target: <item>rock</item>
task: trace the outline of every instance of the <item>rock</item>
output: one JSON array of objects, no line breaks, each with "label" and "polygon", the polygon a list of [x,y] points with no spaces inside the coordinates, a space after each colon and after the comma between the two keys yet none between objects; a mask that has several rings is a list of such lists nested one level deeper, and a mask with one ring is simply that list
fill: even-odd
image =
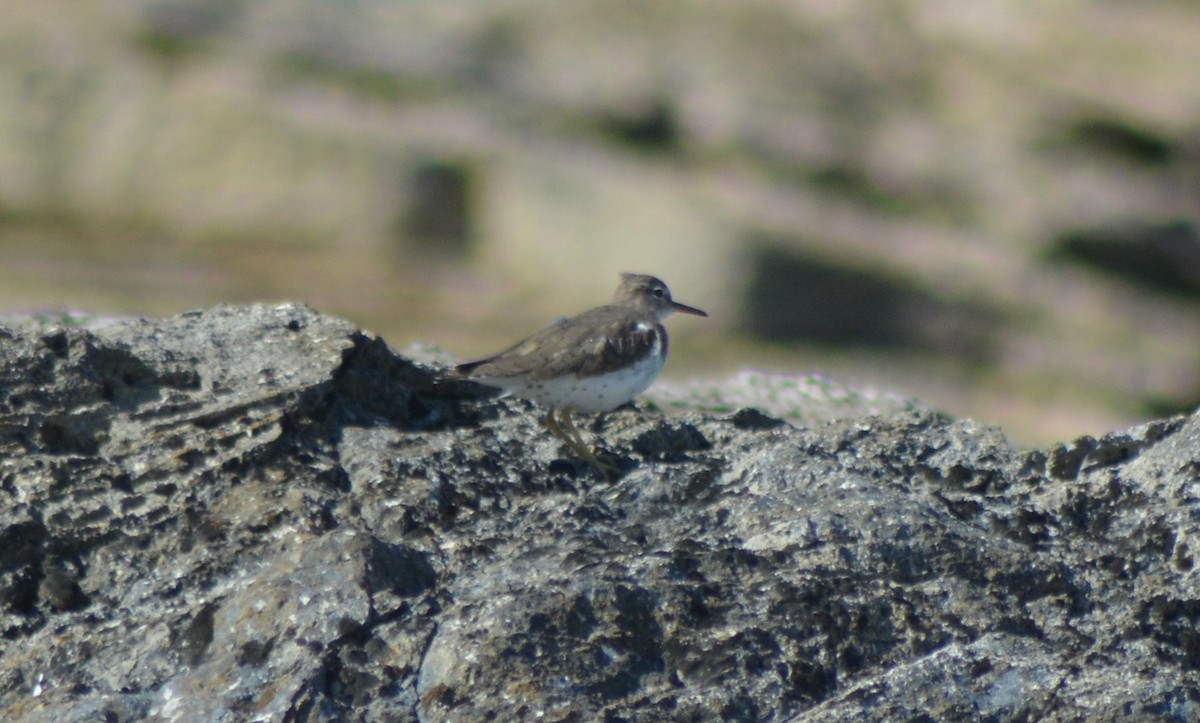
[{"label": "rock", "polygon": [[723,416],[693,411],[669,417],[629,406],[591,425],[626,471],[611,484],[563,451],[526,402],[489,398],[478,386],[441,380],[437,367],[396,356],[381,340],[300,305],[213,308],[162,320],[124,320],[80,326],[31,321],[0,326],[0,718],[7,721],[162,720],[1043,720],[1200,719],[1200,608],[1193,545],[1200,534],[1200,418],[1178,417],[1030,453],[1016,450],[999,431],[948,419],[914,404],[795,427],[749,407]]}]

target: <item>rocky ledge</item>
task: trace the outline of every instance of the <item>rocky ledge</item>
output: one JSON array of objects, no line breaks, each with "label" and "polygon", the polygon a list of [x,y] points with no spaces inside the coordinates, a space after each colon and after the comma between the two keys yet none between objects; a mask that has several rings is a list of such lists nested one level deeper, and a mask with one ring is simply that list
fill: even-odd
[{"label": "rocky ledge", "polygon": [[1016,450],[999,432],[912,407],[797,427],[757,409],[664,416],[646,407],[617,410],[592,424],[624,470],[612,483],[567,456],[526,403],[488,398],[472,385],[440,381],[437,367],[400,357],[374,336],[300,305],[213,308],[172,318],[86,325],[25,322],[0,326],[0,714],[4,721],[251,720],[775,720],[1200,720],[1200,592],[1192,544],[1200,539],[1200,424],[1186,416],[1032,452]]}]

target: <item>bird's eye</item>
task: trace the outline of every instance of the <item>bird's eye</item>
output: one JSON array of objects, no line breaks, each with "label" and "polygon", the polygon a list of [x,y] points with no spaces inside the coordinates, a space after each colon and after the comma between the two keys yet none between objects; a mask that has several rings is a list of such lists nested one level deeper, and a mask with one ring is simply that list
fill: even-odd
[{"label": "bird's eye", "polygon": [[655,297],[660,299],[664,297],[664,290],[661,288],[656,288],[653,290],[653,294]]}]

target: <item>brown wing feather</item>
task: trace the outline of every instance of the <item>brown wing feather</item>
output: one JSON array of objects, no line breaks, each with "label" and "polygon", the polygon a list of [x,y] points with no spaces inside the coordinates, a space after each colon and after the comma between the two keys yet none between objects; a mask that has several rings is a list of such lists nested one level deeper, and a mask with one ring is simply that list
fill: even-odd
[{"label": "brown wing feather", "polygon": [[[501,353],[456,367],[458,373],[465,376],[488,377],[506,377],[527,374],[538,380],[566,374],[589,377],[639,357],[655,343],[655,337],[661,333],[661,326],[652,322],[646,331],[636,331],[639,317],[632,309],[611,305],[596,308],[546,327]],[[614,342],[615,332],[622,329],[630,336]]]},{"label": "brown wing feather", "polygon": [[550,324],[529,337],[498,353],[481,359],[457,365],[453,371],[462,376],[512,376],[528,372],[528,365],[536,358],[533,353],[552,329],[556,329],[572,321],[564,318]]},{"label": "brown wing feather", "polygon": [[662,351],[665,356],[667,337],[661,325],[653,322],[642,324],[649,328],[639,329],[637,320],[629,320],[620,324],[620,332],[609,333],[606,338],[594,339],[593,353],[581,357],[572,372],[581,377],[594,376],[616,368],[630,365],[646,356],[653,348],[656,343],[661,343],[663,347]]}]

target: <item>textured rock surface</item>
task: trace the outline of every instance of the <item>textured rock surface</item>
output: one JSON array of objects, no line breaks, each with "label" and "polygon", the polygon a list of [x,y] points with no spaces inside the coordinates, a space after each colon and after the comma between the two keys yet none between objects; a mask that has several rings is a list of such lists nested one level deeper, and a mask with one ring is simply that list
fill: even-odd
[{"label": "textured rock surface", "polygon": [[1200,719],[1200,595],[1194,557],[1200,526],[1200,419],[1177,418],[1031,453],[1018,452],[998,433],[915,409],[796,428],[749,408],[722,417],[619,409],[593,427],[622,462],[624,477],[610,484],[568,458],[523,402],[480,398],[477,388],[436,382],[433,370],[395,355],[378,339],[301,306],[214,308],[165,320],[116,322],[88,329],[32,324],[0,326],[0,719],[8,721],[159,720],[949,720]]}]

